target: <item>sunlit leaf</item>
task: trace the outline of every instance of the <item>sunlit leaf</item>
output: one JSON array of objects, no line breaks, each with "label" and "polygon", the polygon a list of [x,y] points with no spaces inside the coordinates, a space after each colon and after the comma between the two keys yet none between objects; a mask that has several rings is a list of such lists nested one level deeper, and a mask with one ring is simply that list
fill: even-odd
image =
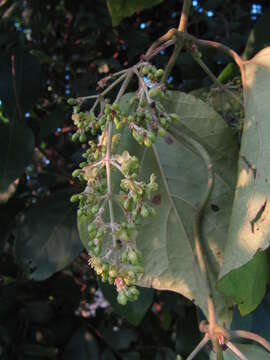
[{"label": "sunlit leaf", "polygon": [[[269,188],[270,174],[269,162],[270,146],[268,136],[270,129],[269,117],[270,107],[269,99],[270,93],[269,89],[270,73],[270,48],[266,48],[260,52],[252,59],[244,64],[244,79],[243,84],[245,99],[245,116],[238,167],[238,178],[230,225],[229,235],[220,276],[219,288],[224,294],[232,296],[235,300],[241,298],[244,303],[240,309],[243,315],[255,309],[262,300],[266,290],[268,268],[266,256],[261,255],[250,265],[249,263],[257,253],[269,248],[270,225],[270,192]],[[239,286],[239,282],[244,278],[250,282],[247,286]],[[243,290],[240,296],[239,289]]]}]

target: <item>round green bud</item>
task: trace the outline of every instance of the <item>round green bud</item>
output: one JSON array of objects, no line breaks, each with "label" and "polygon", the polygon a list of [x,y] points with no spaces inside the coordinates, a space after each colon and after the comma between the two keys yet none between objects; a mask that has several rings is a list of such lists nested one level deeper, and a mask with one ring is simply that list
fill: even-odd
[{"label": "round green bud", "polygon": [[162,137],[164,137],[166,135],[166,131],[163,127],[159,127],[158,130],[159,135]]},{"label": "round green bud", "polygon": [[170,117],[172,121],[174,121],[178,122],[180,119],[179,115],[174,113],[173,113],[169,115],[171,116]]},{"label": "round green bud", "polygon": [[98,213],[97,212],[99,211],[99,205],[98,204],[94,205],[91,209],[91,213],[94,215]]},{"label": "round green bud", "polygon": [[154,87],[149,90],[149,95],[151,98],[156,97],[159,93],[160,89],[156,87]]},{"label": "round green bud", "polygon": [[81,169],[77,169],[72,172],[72,177],[78,177],[82,172],[82,170]]},{"label": "round green bud", "polygon": [[79,139],[80,135],[80,134],[76,132],[76,134],[75,132],[72,136],[72,141],[75,142]]},{"label": "round green bud", "polygon": [[117,111],[121,108],[120,107],[119,103],[113,103],[112,108],[113,110]]},{"label": "round green bud", "polygon": [[76,100],[74,98],[71,98],[67,99],[68,106],[69,105],[71,105],[72,106],[76,104]]},{"label": "round green bud", "polygon": [[159,79],[161,79],[164,73],[164,70],[162,69],[158,69],[155,74],[155,76]]},{"label": "round green bud", "polygon": [[75,194],[71,196],[70,201],[73,203],[78,202],[80,199],[79,194]]},{"label": "round green bud", "polygon": [[126,305],[128,300],[127,297],[124,292],[120,292],[117,297],[117,299],[118,303],[122,305]]},{"label": "round green bud", "polygon": [[149,215],[149,211],[146,206],[143,206],[141,209],[141,214],[143,218],[147,218]]},{"label": "round green bud", "polygon": [[130,250],[129,252],[128,250],[128,259],[132,265],[137,265],[138,263],[138,258],[136,252],[134,250]]},{"label": "round green bud", "polygon": [[144,75],[148,75],[149,71],[150,71],[149,67],[145,66],[142,68],[142,74]]},{"label": "round green bud", "polygon": [[103,237],[105,232],[104,231],[104,230],[100,228],[100,229],[97,230],[97,235],[96,233],[97,238],[99,238]]},{"label": "round green bud", "polygon": [[101,250],[101,246],[100,245],[96,245],[93,251],[96,256],[100,255]]},{"label": "round green bud", "polygon": [[79,140],[81,143],[85,143],[87,140],[87,136],[85,134],[81,134],[79,138]]},{"label": "round green bud", "polygon": [[144,145],[149,148],[152,146],[152,142],[149,138],[145,138],[147,139],[144,139]]},{"label": "round green bud", "polygon": [[156,136],[153,132],[149,131],[147,133],[147,137],[153,144],[156,140]]}]

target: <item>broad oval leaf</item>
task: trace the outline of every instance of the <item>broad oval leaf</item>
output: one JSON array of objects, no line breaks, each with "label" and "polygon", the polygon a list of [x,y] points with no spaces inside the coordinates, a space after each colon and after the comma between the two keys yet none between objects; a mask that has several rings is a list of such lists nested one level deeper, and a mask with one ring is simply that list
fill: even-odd
[{"label": "broad oval leaf", "polygon": [[31,129],[26,126],[16,119],[14,119],[8,124],[0,124],[0,191],[5,192],[9,189],[9,185],[23,173],[26,166],[31,162],[33,154],[34,148],[34,135]]},{"label": "broad oval leaf", "polygon": [[[223,259],[223,250],[225,245],[232,203],[236,169],[237,145],[232,131],[218,114],[206,104],[192,96],[177,92],[172,92],[170,98],[166,102],[165,106],[169,112],[177,112],[181,117],[181,122],[170,130],[173,135],[169,135],[164,139],[158,139],[155,147],[147,150],[137,144],[132,138],[128,129],[124,130],[121,138],[119,154],[125,149],[141,160],[141,173],[143,180],[148,180],[151,173],[156,174],[159,187],[157,192],[151,200],[157,213],[156,219],[150,219],[140,228],[137,240],[139,248],[142,252],[145,266],[145,274],[137,284],[141,286],[178,292],[198,304],[207,316],[206,298],[208,294],[203,275],[198,267],[194,251],[193,236],[196,209],[205,191],[208,182],[206,166],[200,157],[189,144],[183,142],[182,133],[191,136],[206,148],[210,155],[215,169],[216,180],[214,190],[203,219],[202,229],[207,260],[214,287]],[[229,323],[231,319],[231,312],[227,304],[215,289],[219,318]],[[82,241],[86,247],[88,243],[87,222],[82,218],[78,218],[78,224]],[[122,105],[123,109],[128,110],[129,96],[123,98]],[[120,183],[116,181],[114,186]]]},{"label": "broad oval leaf", "polygon": [[43,88],[43,73],[38,58],[26,52],[22,49],[18,49],[9,55],[4,57],[0,57],[0,76],[1,80],[0,87],[0,97],[3,102],[3,107],[5,112],[9,117],[14,115],[17,109],[17,114],[24,116],[24,113],[30,110],[39,98]]},{"label": "broad oval leaf", "polygon": [[115,26],[119,24],[124,18],[132,16],[136,11],[140,11],[147,8],[150,8],[162,2],[164,0],[107,0],[107,5],[112,18],[112,22],[113,26]]},{"label": "broad oval leaf", "polygon": [[220,275],[220,281],[218,287],[225,295],[232,296],[236,301],[239,297],[239,283],[243,277],[249,280],[249,286],[240,288],[244,291],[241,295],[243,303],[240,311],[245,314],[255,309],[262,300],[266,290],[268,269],[266,255],[259,255],[259,260],[254,258],[255,254],[267,249],[270,243],[270,189],[269,185],[270,179],[270,170],[269,163],[270,145],[268,137],[270,130],[269,114],[270,110],[269,98],[270,94],[270,48],[266,48],[260,52],[252,59],[244,63],[244,71],[243,86],[245,98],[245,116],[238,167],[238,177],[227,245],[223,264]]},{"label": "broad oval leaf", "polygon": [[63,190],[41,201],[30,209],[26,214],[26,219],[19,227],[15,235],[15,254],[17,263],[23,266],[28,277],[35,280],[44,280],[48,278],[56,272],[61,270],[71,263],[74,258],[82,251],[82,245],[79,239],[76,224],[76,216],[74,207],[69,200],[72,193],[70,190]]}]

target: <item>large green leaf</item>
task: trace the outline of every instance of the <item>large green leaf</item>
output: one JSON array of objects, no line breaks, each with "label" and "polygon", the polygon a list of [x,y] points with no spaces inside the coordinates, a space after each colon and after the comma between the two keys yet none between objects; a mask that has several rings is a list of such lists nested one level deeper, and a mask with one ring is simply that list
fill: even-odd
[{"label": "large green leaf", "polygon": [[[269,360],[270,356],[270,354],[266,351],[259,347],[254,345],[249,345],[237,344],[237,346],[241,352],[245,355],[248,360]],[[238,358],[230,349],[227,349],[223,354],[224,360],[239,360],[239,356]],[[210,358],[210,360],[212,360],[216,359],[216,356],[215,356],[212,351]]]},{"label": "large green leaf", "polygon": [[19,228],[15,235],[15,254],[17,262],[22,265],[28,273],[28,277],[37,280],[43,280],[49,277],[54,273],[66,267],[82,250],[82,246],[78,234],[76,226],[76,215],[74,207],[69,201],[71,194],[71,190],[63,190],[41,201],[30,209],[26,214],[26,219]]},{"label": "large green leaf", "polygon": [[140,11],[147,8],[150,8],[162,2],[164,0],[107,0],[107,5],[112,18],[113,27],[114,26],[118,25],[125,17],[129,17],[133,15],[136,11]]},{"label": "large green leaf", "polygon": [[8,56],[0,57],[0,76],[1,80],[0,85],[0,99],[2,100],[5,113],[12,116],[16,110],[18,114],[24,116],[25,111],[29,111],[36,102],[40,96],[43,88],[43,73],[38,58],[28,53],[21,49],[17,49],[14,53]]},{"label": "large green leaf", "polygon": [[12,120],[9,124],[0,124],[0,191],[3,192],[7,191],[10,184],[23,173],[26,166],[31,162],[33,154],[34,148],[34,134],[30,129],[20,122],[16,120]]},{"label": "large green leaf", "polygon": [[[225,252],[224,261],[220,275],[219,289],[225,294],[237,299],[241,298],[244,303],[242,307],[242,313],[247,313],[253,310],[258,306],[264,295],[266,289],[268,269],[266,255],[258,255],[252,264],[248,264],[258,252],[268,249],[270,242],[270,190],[269,186],[270,176],[269,158],[270,152],[270,144],[268,138],[270,131],[269,115],[270,109],[269,97],[270,93],[270,48],[265,48],[252,59],[244,64],[244,79],[243,84],[245,99],[245,116],[238,167],[238,177],[228,239]],[[240,278],[249,279],[249,285],[239,287]],[[241,288],[241,294],[238,293]]]},{"label": "large green leaf", "polygon": [[132,324],[136,326],[139,325],[153,301],[154,293],[154,289],[140,288],[140,295],[138,300],[134,302],[130,302],[125,306],[120,305],[117,300],[117,292],[114,286],[110,285],[107,283],[101,283],[100,287],[102,291],[105,298],[109,301],[116,313],[125,318]]},{"label": "large green leaf", "polygon": [[[195,215],[200,200],[204,194],[208,179],[206,167],[199,155],[186,143],[181,140],[181,133],[192,136],[208,150],[214,166],[216,179],[213,193],[205,212],[202,229],[207,259],[213,285],[217,278],[223,259],[223,251],[227,237],[227,232],[233,197],[236,170],[237,145],[232,132],[220,116],[206,104],[192,96],[177,92],[172,92],[168,101],[164,104],[168,111],[178,113],[181,117],[181,122],[171,130],[174,135],[169,135],[164,139],[158,139],[155,148],[146,151],[133,140],[127,128],[122,135],[120,153],[124,148],[141,160],[142,165],[141,173],[143,178],[148,180],[151,173],[156,173],[159,187],[152,201],[157,213],[156,219],[149,219],[139,230],[138,245],[143,255],[145,267],[145,274],[140,280],[138,285],[177,292],[196,302],[203,310],[207,314],[206,300],[208,292],[204,282],[204,277],[198,267],[194,252],[193,235]],[[231,318],[229,306],[215,289],[219,317],[229,322]],[[86,249],[88,243],[87,222],[79,217],[79,228],[81,237]],[[127,109],[129,96],[125,96],[122,102],[123,109]]]}]

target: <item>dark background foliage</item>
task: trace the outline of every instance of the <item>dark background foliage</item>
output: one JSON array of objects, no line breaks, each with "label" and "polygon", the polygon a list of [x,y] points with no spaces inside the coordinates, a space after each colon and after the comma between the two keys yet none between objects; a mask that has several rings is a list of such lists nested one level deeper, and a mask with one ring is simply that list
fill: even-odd
[{"label": "dark background foliage", "polygon": [[[83,252],[76,228],[76,211],[69,201],[70,195],[81,188],[71,177],[72,171],[80,161],[81,148],[71,142],[73,127],[70,117],[70,109],[66,103],[67,98],[95,93],[97,81],[105,75],[135,63],[154,40],[170,28],[177,26],[180,8],[178,0],[166,0],[157,6],[135,14],[113,27],[105,0],[74,1],[70,0],[26,0],[22,1],[0,0],[0,251],[0,359],[42,359],[175,359],[177,353],[187,355],[199,339],[197,320],[201,315],[194,306],[179,295],[166,292],[155,293],[151,290],[143,290],[140,300],[123,308],[116,303],[112,288],[99,284],[87,265],[87,254]],[[188,31],[196,36],[219,41],[248,56],[269,43],[267,36],[269,19],[268,1],[194,0]],[[209,81],[188,55],[183,53],[169,79],[169,86],[186,91],[208,85]],[[268,295],[255,312],[243,319],[235,312],[234,326],[255,330],[269,339],[270,300]],[[216,75],[220,74],[230,60],[220,53],[204,49],[203,58]],[[170,50],[164,52],[155,60],[157,65],[163,67],[170,55]],[[250,31],[257,24],[255,43],[246,45]],[[202,353],[201,359],[208,358]]]}]

